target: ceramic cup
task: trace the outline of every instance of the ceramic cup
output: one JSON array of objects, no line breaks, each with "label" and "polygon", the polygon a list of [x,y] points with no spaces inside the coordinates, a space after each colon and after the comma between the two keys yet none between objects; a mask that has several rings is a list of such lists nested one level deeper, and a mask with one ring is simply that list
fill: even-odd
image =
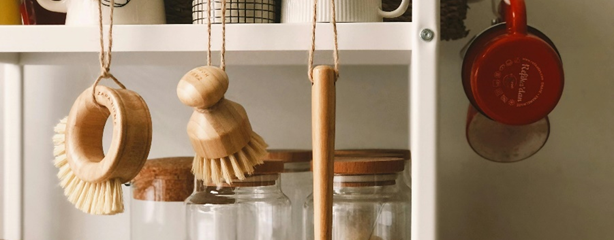
[{"label": "ceramic cup", "polygon": [[[163,0],[116,0],[114,6],[114,24],[166,24],[165,13]],[[66,25],[93,25],[98,24],[99,19],[98,10],[98,0],[63,0],[59,1],[47,0],[38,0],[41,6],[51,11],[67,13],[66,20]],[[110,0],[102,0],[103,8],[103,23],[109,24],[110,7]]]},{"label": "ceramic cup", "polygon": [[21,20],[20,10],[19,6],[20,2],[19,0],[0,0],[0,25],[20,25],[22,21]]},{"label": "ceramic cup", "polygon": [[[277,15],[276,11],[277,9],[277,0],[234,0],[232,1],[227,1],[226,12],[226,23],[275,23]],[[207,8],[208,0],[194,0],[192,6],[193,24],[207,24]],[[212,3],[211,10],[211,23],[221,23],[222,5],[220,0],[217,0]]]},{"label": "ceramic cup", "polygon": [[[389,12],[381,10],[382,0],[335,0],[336,5],[336,22],[382,22],[384,18],[393,18],[401,16],[405,12],[409,6],[410,0],[402,0],[401,4],[396,10]],[[282,23],[297,23],[312,22],[313,18],[313,0],[282,0]],[[331,0],[318,0],[317,22],[331,22]]]}]

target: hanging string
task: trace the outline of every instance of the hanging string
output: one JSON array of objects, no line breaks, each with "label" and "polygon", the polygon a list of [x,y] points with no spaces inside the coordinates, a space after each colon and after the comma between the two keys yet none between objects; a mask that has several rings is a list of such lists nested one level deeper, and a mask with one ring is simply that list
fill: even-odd
[{"label": "hanging string", "polygon": [[[308,74],[310,81],[314,82],[313,81],[313,71],[314,65],[313,67],[314,58],[316,37],[317,15],[317,8],[318,0],[314,0],[313,9],[312,29],[311,38],[311,48],[309,52]],[[336,78],[338,79],[340,75],[339,72],[339,66],[338,43],[338,36],[336,20],[336,8],[334,0],[330,0],[331,2],[331,13],[332,15],[331,22],[333,26],[334,40],[334,49],[333,53],[334,63],[334,69],[336,73]]]},{"label": "hanging string", "polygon": [[208,42],[207,51],[207,66],[211,66],[212,65],[211,54],[211,33],[212,35],[211,26],[211,10],[212,0],[207,0],[207,20],[208,18],[207,25],[208,35],[208,39],[207,44]]},{"label": "hanging string", "polygon": [[225,70],[226,60],[225,62],[226,42],[226,0],[222,0],[222,11],[221,15],[222,19],[222,38],[221,57],[221,66],[220,66],[222,70]]},{"label": "hanging string", "polygon": [[[226,61],[225,59],[226,47],[226,0],[222,0],[221,12],[222,34],[221,58],[220,68],[225,71]],[[211,60],[211,46],[212,24],[211,17],[212,1],[214,0],[207,0],[207,24],[208,36],[207,59],[207,65],[210,66],[212,65]]]},{"label": "hanging string", "polygon": [[102,79],[109,78],[113,80],[117,85],[123,89],[127,88],[121,83],[121,82],[110,73],[110,69],[112,57],[112,48],[113,40],[112,36],[113,24],[113,17],[115,0],[110,0],[110,23],[108,35],[109,40],[108,46],[105,52],[104,45],[103,23],[102,4],[102,0],[98,0],[99,24],[100,46],[100,55],[99,53],[100,61],[101,72],[100,74],[93,84],[92,89],[92,95],[94,102],[99,105],[96,100],[95,95],[96,91],[95,90],[98,84]]}]

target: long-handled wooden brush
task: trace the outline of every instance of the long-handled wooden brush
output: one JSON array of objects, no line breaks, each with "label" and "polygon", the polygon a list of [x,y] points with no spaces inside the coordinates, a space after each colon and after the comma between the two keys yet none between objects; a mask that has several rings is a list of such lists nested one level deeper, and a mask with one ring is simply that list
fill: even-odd
[{"label": "long-handled wooden brush", "polygon": [[[82,211],[90,214],[109,215],[124,212],[121,184],[129,181],[136,176],[145,163],[149,153],[152,135],[152,125],[149,111],[143,99],[137,93],[124,89],[114,89],[101,86],[96,86],[96,95],[92,95],[93,87],[89,88],[80,95],[73,106],[68,117],[62,119],[54,129],[54,164],[59,170],[57,176],[60,180],[60,185],[69,201]],[[102,146],[102,138],[106,120],[110,115],[113,119],[113,137],[110,148],[105,157]]]},{"label": "long-handled wooden brush", "polygon": [[224,98],[229,83],[227,75],[223,69],[210,66],[206,66],[192,69],[180,81],[177,88],[177,94],[182,103],[195,108],[187,127],[189,137],[196,155],[194,160],[193,171],[197,179],[220,184],[224,181],[231,184],[234,178],[243,180],[246,174],[253,173],[254,166],[263,163],[263,159],[266,155],[267,145],[261,137],[253,131],[244,108],[239,104]]}]

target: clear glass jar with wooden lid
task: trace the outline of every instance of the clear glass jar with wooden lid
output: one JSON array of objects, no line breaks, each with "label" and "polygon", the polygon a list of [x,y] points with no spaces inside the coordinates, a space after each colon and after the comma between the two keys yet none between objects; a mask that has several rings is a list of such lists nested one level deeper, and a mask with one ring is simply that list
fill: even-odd
[{"label": "clear glass jar with wooden lid", "polygon": [[290,239],[291,204],[287,196],[283,194],[280,185],[280,173],[283,172],[284,164],[279,161],[264,160],[264,164],[256,165],[254,173],[243,180],[234,180],[232,184],[224,184],[217,186],[213,183],[207,184],[200,180],[196,180],[194,192],[186,201],[187,240],[285,240]]},{"label": "clear glass jar with wooden lid", "polygon": [[[370,156],[366,154],[362,156],[342,156],[336,154],[334,166],[333,193],[333,240],[357,239],[374,240],[410,240],[410,225],[411,213],[410,192],[402,178],[402,173],[407,159],[402,157]],[[304,213],[304,239],[313,239],[313,198],[311,194],[305,202]]]},{"label": "clear glass jar with wooden lid", "polygon": [[132,192],[131,209],[131,240],[152,240],[185,239],[185,211],[184,200],[192,194],[194,183],[194,177],[191,171],[192,161],[193,157],[175,157],[148,160],[141,171],[131,183]]},{"label": "clear glass jar with wooden lid", "polygon": [[290,232],[291,232],[290,237],[294,238],[303,234],[303,205],[306,198],[313,190],[313,175],[311,171],[312,151],[310,150],[268,150],[269,153],[266,159],[280,161],[284,163],[284,169],[281,175],[281,186],[282,190],[290,199],[292,206],[292,222]]}]

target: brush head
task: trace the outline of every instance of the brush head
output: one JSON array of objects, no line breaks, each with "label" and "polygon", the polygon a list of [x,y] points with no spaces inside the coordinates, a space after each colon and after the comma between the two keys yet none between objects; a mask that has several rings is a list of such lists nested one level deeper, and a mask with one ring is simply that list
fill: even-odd
[{"label": "brush head", "polygon": [[124,208],[123,203],[123,197],[120,179],[113,179],[98,183],[87,182],[80,179],[73,171],[70,166],[67,158],[65,145],[66,137],[66,129],[68,118],[64,118],[60,122],[54,129],[56,134],[53,136],[54,148],[54,164],[59,170],[57,176],[60,181],[60,185],[64,190],[64,194],[71,203],[78,209],[88,214],[105,215],[112,215],[123,212]]},{"label": "brush head", "polygon": [[217,67],[209,66],[203,66],[191,70],[181,78],[177,87],[177,94],[181,102],[189,106],[200,109],[209,108],[218,103],[224,96],[228,88],[229,82],[228,77],[225,71]]},{"label": "brush head", "polygon": [[250,141],[239,151],[233,154],[220,158],[207,158],[197,155],[195,157],[193,163],[192,170],[196,178],[204,181],[205,184],[212,183],[219,186],[225,182],[231,184],[235,179],[244,180],[246,176],[254,173],[254,166],[262,164],[267,154],[266,149],[268,146],[262,138],[257,133],[252,132]]}]

